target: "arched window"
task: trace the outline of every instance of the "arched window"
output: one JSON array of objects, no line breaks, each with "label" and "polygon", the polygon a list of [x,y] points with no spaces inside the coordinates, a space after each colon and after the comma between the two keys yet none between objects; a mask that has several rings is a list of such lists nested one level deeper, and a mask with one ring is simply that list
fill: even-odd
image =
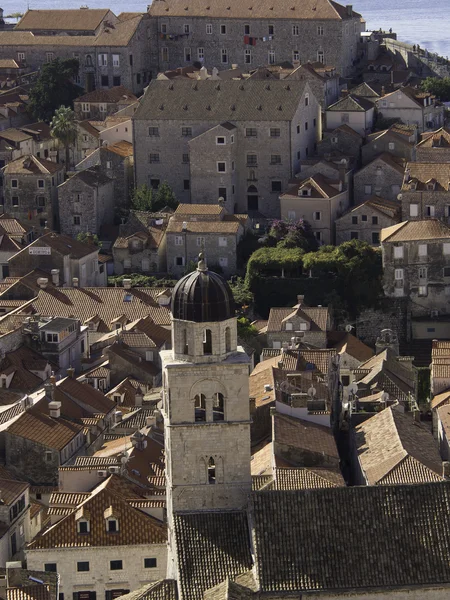
[{"label": "arched window", "polygon": [[224,419],[224,397],[222,393],[217,393],[214,395],[213,414],[213,420],[216,421],[223,421]]},{"label": "arched window", "polygon": [[257,186],[251,185],[248,187],[247,194],[247,200],[248,210],[258,210],[258,191],[256,187]]},{"label": "arched window", "polygon": [[215,484],[216,482],[216,466],[213,457],[210,457],[208,463],[208,483],[211,484]]},{"label": "arched window", "polygon": [[231,331],[230,327],[227,327],[225,330],[225,337],[226,353],[231,352]]},{"label": "arched window", "polygon": [[198,394],[194,397],[195,405],[195,422],[206,422],[206,399],[204,394]]},{"label": "arched window", "polygon": [[187,354],[189,353],[189,349],[187,339],[187,330],[185,329],[183,330],[182,347],[182,352],[183,354]]},{"label": "arched window", "polygon": [[210,329],[206,329],[205,331],[204,329],[203,346],[203,355],[212,354],[212,334]]},{"label": "arched window", "polygon": [[85,65],[89,67],[92,66],[92,59],[91,55],[87,54],[85,60]]}]

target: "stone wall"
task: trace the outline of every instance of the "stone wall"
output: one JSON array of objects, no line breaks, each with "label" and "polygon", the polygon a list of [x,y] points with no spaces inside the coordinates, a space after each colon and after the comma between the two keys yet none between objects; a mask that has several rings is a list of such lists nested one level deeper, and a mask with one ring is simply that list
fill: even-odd
[{"label": "stone wall", "polygon": [[[416,191],[412,190],[402,190],[401,194],[402,216],[402,220],[420,220],[433,216],[448,222],[448,218],[450,215],[450,192],[437,190],[436,191],[420,190]],[[432,207],[431,210],[435,213],[430,215],[428,207]],[[411,205],[416,205],[416,208],[411,209]]]},{"label": "stone wall", "polygon": [[404,342],[410,340],[410,315],[406,298],[386,298],[381,301],[381,305],[379,309],[366,309],[361,312],[356,323],[356,330],[351,332],[371,348],[375,348],[376,339],[378,338],[382,329],[391,329],[396,333],[400,342]]},{"label": "stone wall", "polygon": [[[355,204],[359,204],[371,196],[376,195],[389,200],[396,201],[403,182],[403,174],[397,169],[386,164],[383,160],[375,160],[356,173],[354,176],[354,198]],[[370,185],[370,189],[365,188]]]}]

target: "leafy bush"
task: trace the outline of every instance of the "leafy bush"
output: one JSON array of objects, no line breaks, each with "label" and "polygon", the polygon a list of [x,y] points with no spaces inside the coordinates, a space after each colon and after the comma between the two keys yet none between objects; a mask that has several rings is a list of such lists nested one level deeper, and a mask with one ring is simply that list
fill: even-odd
[{"label": "leafy bush", "polygon": [[154,276],[149,276],[136,273],[131,274],[126,274],[118,276],[114,276],[108,277],[108,285],[113,286],[122,287],[124,279],[131,279],[131,283],[132,287],[173,287],[177,281],[172,279],[164,278],[160,279]]}]

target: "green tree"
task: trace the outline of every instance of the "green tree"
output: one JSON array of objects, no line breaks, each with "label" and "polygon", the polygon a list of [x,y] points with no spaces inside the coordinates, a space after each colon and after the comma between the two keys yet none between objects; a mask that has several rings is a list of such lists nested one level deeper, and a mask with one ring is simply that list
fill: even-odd
[{"label": "green tree", "polygon": [[422,82],[421,86],[423,90],[437,96],[443,101],[450,101],[450,77],[438,78],[440,77],[428,77]]},{"label": "green tree", "polygon": [[78,97],[83,89],[73,83],[73,79],[78,75],[79,67],[79,63],[77,59],[55,59],[55,60],[43,66],[40,74],[30,92],[28,108],[34,118],[49,123],[53,115],[58,108],[62,106],[67,106],[72,108],[74,99]]},{"label": "green tree", "polygon": [[132,209],[140,211],[146,211],[151,212],[153,209],[153,192],[152,188],[144,184],[134,189],[132,193],[131,200]]},{"label": "green tree", "polygon": [[102,244],[99,240],[98,236],[97,234],[93,234],[86,232],[81,232],[76,236],[76,240],[80,242],[87,243],[92,243],[96,246],[100,248],[101,248]]},{"label": "green tree", "polygon": [[242,277],[238,277],[233,280],[228,282],[231,288],[236,305],[237,305],[243,308],[251,305],[254,299],[253,294],[249,289],[245,281]]},{"label": "green tree", "polygon": [[70,157],[70,147],[74,145],[77,139],[78,131],[74,111],[70,108],[62,106],[57,109],[50,124],[51,132],[51,136],[55,139],[64,147],[65,153],[65,163],[66,169],[69,169]]},{"label": "green tree", "polygon": [[13,18],[17,21],[23,17],[23,13],[17,12],[9,14],[4,18],[8,19]]},{"label": "green tree", "polygon": [[144,184],[135,189],[132,194],[131,199],[132,208],[135,210],[153,212],[157,212],[167,206],[172,209],[176,209],[179,203],[178,203],[172,190],[166,182],[162,182],[158,187],[156,191],[147,185]]},{"label": "green tree", "polygon": [[301,248],[307,252],[316,250],[318,246],[317,240],[313,233],[309,222],[303,219],[296,220],[298,221],[282,220],[274,220],[269,231],[269,238],[276,239],[277,247],[284,248]]},{"label": "green tree", "polygon": [[175,195],[170,187],[166,182],[162,182],[158,187],[154,199],[153,204],[153,208],[154,212],[158,212],[165,207],[168,207],[174,210],[176,209],[179,203],[176,199]]}]

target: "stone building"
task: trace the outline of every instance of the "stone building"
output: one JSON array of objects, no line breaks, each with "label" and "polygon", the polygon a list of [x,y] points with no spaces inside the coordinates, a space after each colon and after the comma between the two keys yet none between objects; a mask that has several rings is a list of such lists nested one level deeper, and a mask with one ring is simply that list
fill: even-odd
[{"label": "stone building", "polygon": [[280,196],[280,208],[281,218],[287,220],[294,220],[305,219],[309,223],[318,242],[322,244],[331,244],[335,242],[335,221],[349,208],[349,198],[348,191],[341,180],[334,180],[318,173],[289,187],[287,191]]},{"label": "stone building", "polygon": [[169,214],[150,213],[139,211],[131,211],[126,223],[120,226],[119,234],[112,247],[115,274],[120,275],[124,273],[148,273],[155,272],[160,273],[167,271],[166,252],[166,237],[165,232],[167,227]]},{"label": "stone building", "polygon": [[354,187],[354,200],[356,204],[360,203],[374,195],[393,201],[397,200],[397,198],[402,186],[404,174],[404,161],[388,153],[383,153],[378,156],[371,162],[355,173],[353,181]]},{"label": "stone building", "polygon": [[20,31],[31,32],[35,35],[50,35],[57,36],[61,35],[80,36],[94,36],[101,32],[105,25],[113,26],[118,22],[118,18],[108,9],[89,9],[66,10],[32,10],[28,9],[14,28],[15,31]]},{"label": "stone building", "polygon": [[74,102],[74,112],[78,120],[104,120],[109,116],[124,108],[137,102],[137,97],[124,86],[120,85],[106,89],[97,89],[87,93],[77,98]]},{"label": "stone building", "polygon": [[450,216],[450,163],[432,163],[410,162],[406,166],[403,183],[401,190],[402,220],[419,220],[431,217],[435,217],[447,222]]},{"label": "stone building", "polygon": [[284,78],[287,80],[303,80],[308,82],[312,91],[316,97],[323,112],[329,105],[333,104],[339,99],[340,91],[340,77],[335,67],[326,65],[320,62],[306,62],[295,69]]},{"label": "stone building", "polygon": [[273,6],[244,4],[234,0],[227,6],[216,0],[208,6],[198,5],[190,6],[187,13],[184,4],[179,0],[171,0],[167,2],[154,2],[149,9],[152,27],[152,37],[155,42],[151,51],[153,64],[157,65],[158,71],[164,71],[197,62],[224,67],[234,64],[241,66],[249,65],[258,66],[298,61],[302,64],[315,61],[334,66],[341,75],[348,76],[353,72],[353,62],[357,56],[357,47],[364,24],[359,14],[354,11],[351,5],[344,6],[328,0],[321,0],[317,3],[281,2]]},{"label": "stone building", "polygon": [[10,561],[21,561],[24,557],[24,550],[26,545],[30,540],[30,486],[27,482],[8,479],[1,477],[0,481],[3,502],[0,506],[0,522],[2,526],[2,530],[0,534],[0,558],[5,565]]},{"label": "stone building", "polygon": [[379,113],[384,119],[398,119],[403,123],[407,125],[417,125],[419,132],[434,130],[440,127],[444,124],[444,106],[433,96],[429,93],[407,86],[385,95],[378,99],[376,102]]},{"label": "stone building", "polygon": [[93,167],[77,172],[64,182],[58,186],[58,203],[59,209],[60,231],[64,234],[75,238],[79,233],[98,234],[102,225],[112,224],[114,217],[114,181],[102,172],[100,167]]},{"label": "stone building", "polygon": [[[135,13],[122,13],[121,18],[110,24],[104,21],[96,35],[68,35],[62,32],[56,35],[36,35],[30,31],[0,31],[0,58],[11,58],[12,54],[34,70],[40,70],[43,65],[56,59],[78,59],[80,64],[79,74],[75,82],[88,91],[98,88],[105,88],[122,85],[133,93],[141,93],[151,77],[150,55],[147,41],[152,33],[149,16]],[[77,22],[83,21],[84,9],[78,11],[62,10],[44,11],[39,21],[43,26],[51,14],[52,19],[47,22],[56,25],[52,32],[57,30],[57,22],[63,22],[70,27],[70,21],[75,22],[74,13],[78,12]],[[86,24],[90,23],[91,19],[86,19]]]},{"label": "stone building", "polygon": [[304,303],[304,296],[297,296],[298,303],[292,307],[282,308],[271,308],[266,332],[268,345],[272,348],[282,348],[287,345],[291,345],[293,338],[298,338],[298,342],[310,345],[319,348],[325,348],[327,344],[327,331],[331,329],[331,312],[329,308],[325,307],[310,307]]},{"label": "stone building", "polygon": [[94,127],[88,119],[84,121],[77,121],[77,128],[78,132],[76,141],[72,149],[73,163],[76,165],[88,156],[92,152],[100,146],[100,127],[98,128]]},{"label": "stone building", "polygon": [[263,80],[229,81],[172,79],[151,81],[133,119],[133,130],[136,186],[147,184],[156,189],[160,182],[166,181],[181,202],[215,203],[218,197],[223,197],[230,212],[258,212],[268,217],[279,217],[278,196],[299,169],[299,160],[313,154],[318,131],[320,115],[319,105],[307,82],[301,81]]},{"label": "stone building", "polygon": [[38,231],[42,232],[45,227],[57,228],[58,223],[57,187],[64,179],[64,166],[32,155],[25,155],[8,163],[3,169],[4,210],[16,218],[25,222],[29,222]]},{"label": "stone building", "polygon": [[399,124],[395,124],[385,130],[376,132],[367,136],[366,142],[362,147],[362,162],[365,165],[372,161],[375,157],[382,153],[387,153],[407,161],[414,161],[416,154],[415,145],[417,128]]},{"label": "stone building", "polygon": [[0,281],[9,276],[9,266],[8,261],[11,257],[22,249],[22,245],[14,240],[5,230],[0,223]]},{"label": "stone building", "polygon": [[326,128],[331,131],[344,123],[353,129],[363,137],[372,131],[375,113],[375,108],[373,102],[362,97],[358,97],[351,94],[347,94],[335,103],[327,108],[325,116],[326,120]]},{"label": "stone building", "polygon": [[167,271],[177,277],[184,273],[190,261],[195,261],[199,253],[204,251],[207,255],[209,264],[221,269],[226,276],[236,273],[236,255],[238,243],[244,234],[248,224],[248,215],[238,215],[229,214],[220,199],[218,204],[180,204],[170,219],[165,233],[166,237]]},{"label": "stone building", "polygon": [[387,200],[377,196],[373,196],[360,204],[352,208],[337,219],[335,223],[336,229],[336,245],[352,239],[358,239],[372,245],[380,245],[380,234],[382,229],[399,223],[401,209],[399,203]]},{"label": "stone building", "polygon": [[[411,302],[411,312],[413,316],[427,316],[436,317],[440,314],[447,315],[450,295],[450,229],[447,225],[436,219],[405,221],[381,231],[381,242],[383,262],[383,285],[386,295],[390,297],[408,297]],[[431,337],[437,337],[434,328]]]},{"label": "stone building", "polygon": [[42,289],[46,289],[49,283],[50,275],[53,286],[71,286],[74,282],[78,286],[101,286],[106,284],[106,271],[100,269],[98,254],[100,249],[93,244],[78,241],[65,235],[50,232],[45,234],[17,253],[9,260],[10,274],[14,277],[20,277],[29,273],[34,269],[39,269],[49,274],[49,279],[42,278],[38,285]]},{"label": "stone building", "polygon": [[436,131],[423,133],[419,142],[416,147],[416,160],[421,163],[450,163],[450,132],[444,127]]},{"label": "stone building", "polygon": [[341,124],[333,130],[324,131],[323,139],[318,142],[317,147],[317,154],[321,157],[336,157],[341,155],[354,158],[355,166],[359,166],[361,154],[361,147],[363,143],[363,137],[347,124]]}]

